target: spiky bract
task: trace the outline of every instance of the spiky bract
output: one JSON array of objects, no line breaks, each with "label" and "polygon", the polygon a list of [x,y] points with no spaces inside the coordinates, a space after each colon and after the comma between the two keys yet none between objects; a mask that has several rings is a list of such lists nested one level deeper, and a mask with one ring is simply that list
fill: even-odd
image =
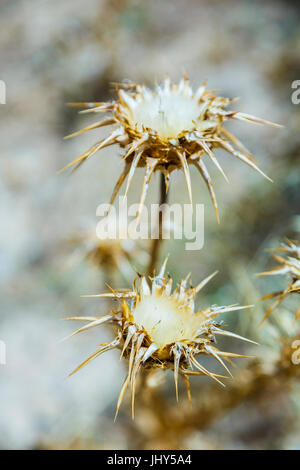
[{"label": "spiky bract", "polygon": [[216,318],[223,313],[246,308],[236,305],[218,307],[214,306],[195,312],[195,299],[198,293],[216,273],[203,280],[197,287],[192,287],[189,283],[189,276],[180,282],[174,291],[172,291],[172,279],[165,275],[166,260],[158,275],[153,278],[149,278],[149,284],[145,276],[139,274],[134,283],[132,290],[119,290],[93,296],[115,298],[118,302],[118,309],[107,315],[100,317],[72,317],[67,320],[78,320],[85,321],[89,323],[72,334],[73,335],[104,323],[111,323],[117,327],[116,337],[112,342],[103,344],[97,351],[74,370],[71,375],[104,352],[116,348],[122,349],[121,355],[129,360],[128,374],[121,390],[117,406],[118,411],[127,388],[130,384],[132,392],[132,414],[134,414],[134,399],[137,374],[141,368],[150,369],[173,369],[176,389],[176,395],[178,399],[178,375],[182,377],[186,385],[190,399],[189,375],[207,375],[219,382],[222,376],[209,371],[197,361],[196,356],[201,355],[213,356],[219,362],[229,371],[224,361],[234,357],[244,357],[238,354],[221,351],[216,347],[215,335],[222,335],[245,339],[233,333],[222,329],[221,324]]},{"label": "spiky bract", "polygon": [[[278,253],[283,253],[285,256],[273,255],[273,258],[280,264],[273,269],[258,274],[258,276],[275,275],[286,275],[289,279],[288,286],[284,289],[267,295],[262,298],[264,300],[272,298],[277,298],[271,307],[266,312],[261,323],[274,311],[289,294],[294,293],[300,294],[300,245],[299,241],[292,241],[286,238],[286,243],[279,249],[269,250]],[[295,322],[300,316],[300,305],[297,309],[295,316]]]},{"label": "spiky bract", "polygon": [[84,103],[71,103],[71,105],[90,108],[81,112],[111,113],[111,117],[105,118],[67,137],[72,137],[87,131],[109,125],[114,126],[109,136],[101,140],[61,170],[62,171],[73,166],[77,168],[89,158],[103,148],[118,143],[124,150],[124,168],[115,186],[111,199],[111,205],[128,175],[126,194],[137,166],[146,169],[140,202],[140,208],[144,203],[149,183],[154,172],[161,171],[164,175],[167,189],[171,172],[176,169],[184,170],[190,201],[192,201],[192,194],[189,165],[196,166],[208,189],[219,221],[217,202],[210,175],[202,156],[207,155],[227,179],[214,153],[215,148],[222,148],[269,179],[257,166],[254,158],[237,138],[224,128],[224,123],[232,119],[259,124],[277,125],[241,112],[226,110],[227,105],[235,100],[216,96],[213,90],[207,90],[204,82],[194,93],[187,78],[183,78],[178,85],[171,83],[167,77],[163,84],[152,90],[140,85],[118,85],[116,89],[117,99],[110,102]]}]

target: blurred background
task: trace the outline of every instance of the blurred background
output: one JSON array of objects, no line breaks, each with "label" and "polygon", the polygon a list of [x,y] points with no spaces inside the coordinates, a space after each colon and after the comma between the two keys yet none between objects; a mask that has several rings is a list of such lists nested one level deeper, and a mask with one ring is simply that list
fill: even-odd
[{"label": "blurred background", "polygon": [[[7,105],[0,105],[1,158],[0,163],[0,278],[1,296],[0,339],[7,344],[7,365],[0,365],[0,448],[101,449],[232,449],[300,448],[300,404],[299,367],[290,372],[288,351],[300,325],[292,323],[297,299],[288,300],[261,327],[257,326],[270,303],[260,301],[261,296],[281,288],[286,281],[281,278],[255,278],[255,274],[275,265],[266,249],[279,246],[285,236],[299,240],[300,224],[299,164],[300,160],[300,105],[291,104],[292,82],[300,78],[300,9],[298,1],[276,0],[255,1],[239,0],[151,0],[2,0],[0,7],[1,78],[7,85]],[[63,341],[77,326],[60,320],[64,317],[79,314],[106,313],[110,306],[104,302],[80,298],[81,294],[95,293],[103,289],[108,273],[85,258],[81,243],[70,243],[88,227],[97,227],[96,207],[103,202],[108,202],[115,182],[123,167],[117,147],[102,150],[73,175],[56,175],[58,170],[96,142],[102,132],[93,131],[70,141],[62,140],[65,135],[98,119],[90,115],[78,115],[76,109],[65,106],[68,101],[101,101],[113,98],[112,82],[127,79],[152,86],[167,74],[177,82],[185,71],[194,87],[208,79],[208,88],[220,90],[220,95],[241,98],[234,108],[285,125],[284,130],[235,122],[230,127],[258,159],[260,167],[274,180],[272,184],[234,158],[220,152],[220,161],[230,180],[230,185],[210,166],[220,210],[221,224],[217,224],[207,189],[197,173],[192,172],[194,202],[205,204],[205,245],[199,252],[184,250],[184,241],[165,241],[162,252],[171,254],[168,269],[176,281],[191,271],[194,284],[217,269],[220,273],[207,287],[199,300],[199,305],[240,303],[256,305],[252,310],[232,314],[225,319],[231,330],[257,341],[260,345],[245,349],[256,356],[255,360],[239,359],[225,390],[201,377],[192,381],[193,410],[189,409],[184,391],[176,405],[172,374],[166,373],[167,381],[150,395],[142,389],[138,390],[136,420],[132,421],[126,399],[116,424],[113,420],[118,394],[126,374],[126,364],[119,361],[118,351],[108,352],[69,379],[67,375],[101,343],[112,337],[110,329],[103,327]],[[170,202],[189,202],[183,174],[179,172],[171,175]],[[129,286],[135,273],[127,267],[127,280],[122,272],[110,273],[116,286]],[[138,171],[129,194],[129,201],[136,202],[140,193],[143,171]],[[147,244],[133,255],[132,266],[143,267]],[[146,203],[158,200],[158,178],[155,174]],[[238,341],[226,341],[223,346],[234,352],[246,351]]]}]

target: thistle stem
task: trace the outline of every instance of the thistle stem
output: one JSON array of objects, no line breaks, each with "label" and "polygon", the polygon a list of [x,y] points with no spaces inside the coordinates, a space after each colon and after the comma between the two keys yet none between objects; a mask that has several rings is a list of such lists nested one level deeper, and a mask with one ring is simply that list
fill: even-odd
[{"label": "thistle stem", "polygon": [[[161,245],[162,240],[163,228],[163,209],[160,208],[159,213],[159,225],[158,238],[153,239],[152,244],[150,256],[150,260],[149,265],[147,271],[148,276],[152,276],[156,268],[159,257],[159,249]],[[167,189],[164,175],[161,172],[160,177],[160,205],[167,203]]]}]

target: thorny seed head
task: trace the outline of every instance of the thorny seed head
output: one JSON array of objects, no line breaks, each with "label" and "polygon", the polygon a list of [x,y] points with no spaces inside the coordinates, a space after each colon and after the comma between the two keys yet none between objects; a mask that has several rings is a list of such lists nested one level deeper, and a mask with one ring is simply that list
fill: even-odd
[{"label": "thorny seed head", "polygon": [[[289,294],[294,293],[300,294],[300,245],[299,241],[292,241],[286,238],[286,244],[282,244],[281,248],[269,250],[278,253],[283,253],[283,256],[273,255],[273,257],[280,265],[268,271],[257,274],[257,276],[276,275],[286,275],[289,280],[287,287],[284,290],[272,293],[267,295],[262,298],[264,300],[272,298],[277,298],[271,307],[266,312],[261,323],[274,311]],[[300,305],[297,309],[295,316],[295,322],[300,316]]]},{"label": "thorny seed head", "polygon": [[135,279],[132,290],[112,290],[107,293],[96,295],[91,297],[108,297],[116,299],[118,303],[118,308],[107,315],[100,317],[71,317],[66,320],[73,320],[88,321],[86,325],[74,332],[71,336],[104,323],[112,323],[116,328],[116,337],[112,342],[103,344],[97,351],[74,370],[71,375],[104,352],[116,348],[121,349],[121,356],[125,357],[129,363],[127,376],[121,390],[117,406],[117,414],[127,388],[130,384],[132,393],[132,413],[134,417],[134,400],[137,374],[141,368],[148,369],[172,369],[174,373],[176,396],[178,400],[178,376],[180,375],[185,382],[190,399],[189,375],[207,375],[223,385],[220,381],[221,376],[209,371],[195,358],[199,355],[207,355],[213,357],[230,373],[224,361],[229,361],[234,357],[247,357],[236,354],[219,350],[216,346],[215,336],[222,335],[245,339],[233,333],[222,329],[221,323],[216,318],[222,313],[238,310],[249,307],[235,305],[225,306],[212,306],[195,312],[195,299],[198,293],[216,273],[206,278],[196,287],[192,287],[189,282],[189,276],[178,283],[176,289],[172,291],[172,279],[165,275],[166,259],[158,275],[150,279],[150,286],[145,276],[140,275]]},{"label": "thorny seed head", "polygon": [[[113,126],[111,133],[62,169],[63,171],[71,167],[78,168],[89,158],[104,147],[117,144],[124,150],[124,168],[115,186],[111,199],[112,205],[124,181],[128,175],[126,195],[137,167],[144,168],[145,173],[140,203],[140,209],[144,203],[149,183],[154,172],[162,171],[168,189],[171,172],[177,169],[184,170],[190,201],[192,203],[192,195],[189,165],[197,168],[209,191],[218,220],[219,220],[217,202],[210,175],[204,161],[204,155],[210,159],[227,179],[214,153],[215,149],[220,148],[228,152],[269,179],[257,166],[254,158],[239,140],[224,127],[227,121],[233,119],[258,124],[278,125],[241,112],[226,110],[227,106],[234,100],[216,96],[212,90],[206,90],[205,82],[194,92],[185,76],[178,84],[172,84],[169,78],[153,90],[141,85],[117,85],[116,90],[117,97],[114,101],[91,103],[70,103],[75,106],[88,107],[83,112],[108,113],[112,115],[66,137],[72,137],[93,129],[109,125]],[[139,220],[140,212],[136,218]]]}]

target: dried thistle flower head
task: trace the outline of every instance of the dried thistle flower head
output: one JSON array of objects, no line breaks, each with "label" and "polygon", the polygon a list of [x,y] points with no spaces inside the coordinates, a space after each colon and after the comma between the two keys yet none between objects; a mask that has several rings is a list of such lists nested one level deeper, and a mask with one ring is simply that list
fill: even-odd
[{"label": "dried thistle flower head", "polygon": [[163,83],[152,90],[140,85],[121,85],[116,88],[117,99],[110,102],[84,103],[70,103],[74,105],[91,108],[81,112],[111,113],[111,117],[106,118],[68,136],[72,137],[87,131],[109,125],[113,125],[113,129],[108,137],[101,140],[61,170],[62,171],[73,166],[77,168],[89,158],[103,148],[118,143],[124,150],[124,169],[115,186],[111,200],[113,202],[127,175],[126,195],[137,167],[146,168],[140,202],[142,207],[144,203],[148,186],[154,172],[162,171],[168,189],[171,172],[176,169],[184,170],[190,200],[192,203],[192,195],[189,164],[196,167],[208,188],[218,220],[218,208],[212,181],[202,156],[207,155],[227,179],[214,153],[214,149],[222,148],[269,179],[257,166],[254,158],[237,138],[224,128],[224,124],[231,119],[260,124],[277,125],[244,113],[226,110],[227,105],[234,100],[216,96],[212,90],[207,90],[204,82],[194,93],[187,78],[183,78],[178,85],[172,83],[168,77]]},{"label": "dried thistle flower head", "polygon": [[210,372],[196,360],[196,356],[201,355],[212,356],[223,365],[226,370],[230,373],[224,361],[234,357],[246,357],[241,355],[218,350],[215,344],[215,335],[222,335],[245,339],[233,333],[222,329],[221,324],[215,319],[222,313],[237,310],[249,307],[234,305],[218,307],[212,306],[195,312],[195,299],[198,293],[216,273],[203,280],[197,287],[192,287],[188,281],[189,276],[180,282],[174,291],[172,291],[172,279],[165,275],[166,259],[159,273],[155,278],[149,278],[150,286],[145,276],[141,275],[135,280],[132,290],[111,290],[111,292],[97,295],[91,297],[109,297],[117,299],[119,305],[116,311],[101,317],[71,317],[66,320],[74,320],[87,321],[88,324],[74,332],[71,336],[104,323],[110,323],[118,327],[115,339],[109,343],[102,344],[99,349],[73,371],[72,375],[99,355],[111,349],[118,348],[122,350],[121,355],[129,360],[128,374],[120,392],[116,414],[117,414],[127,388],[130,384],[132,392],[132,414],[134,414],[134,399],[137,374],[141,368],[148,369],[173,369],[176,389],[176,396],[178,400],[178,375],[184,379],[190,399],[189,375],[207,375],[220,383],[220,375]]},{"label": "dried thistle flower head", "polygon": [[[284,274],[282,275],[287,275],[290,281],[284,290],[272,293],[267,295],[262,298],[264,300],[272,298],[276,298],[276,299],[272,306],[267,310],[261,323],[272,313],[275,308],[279,306],[284,299],[291,293],[296,293],[300,294],[300,245],[299,241],[293,241],[286,239],[286,244],[282,244],[282,247],[271,251],[284,254],[284,256],[274,255],[272,256],[280,265],[268,271],[257,274],[258,276],[275,275]],[[296,311],[295,322],[300,316],[300,305]]]}]

